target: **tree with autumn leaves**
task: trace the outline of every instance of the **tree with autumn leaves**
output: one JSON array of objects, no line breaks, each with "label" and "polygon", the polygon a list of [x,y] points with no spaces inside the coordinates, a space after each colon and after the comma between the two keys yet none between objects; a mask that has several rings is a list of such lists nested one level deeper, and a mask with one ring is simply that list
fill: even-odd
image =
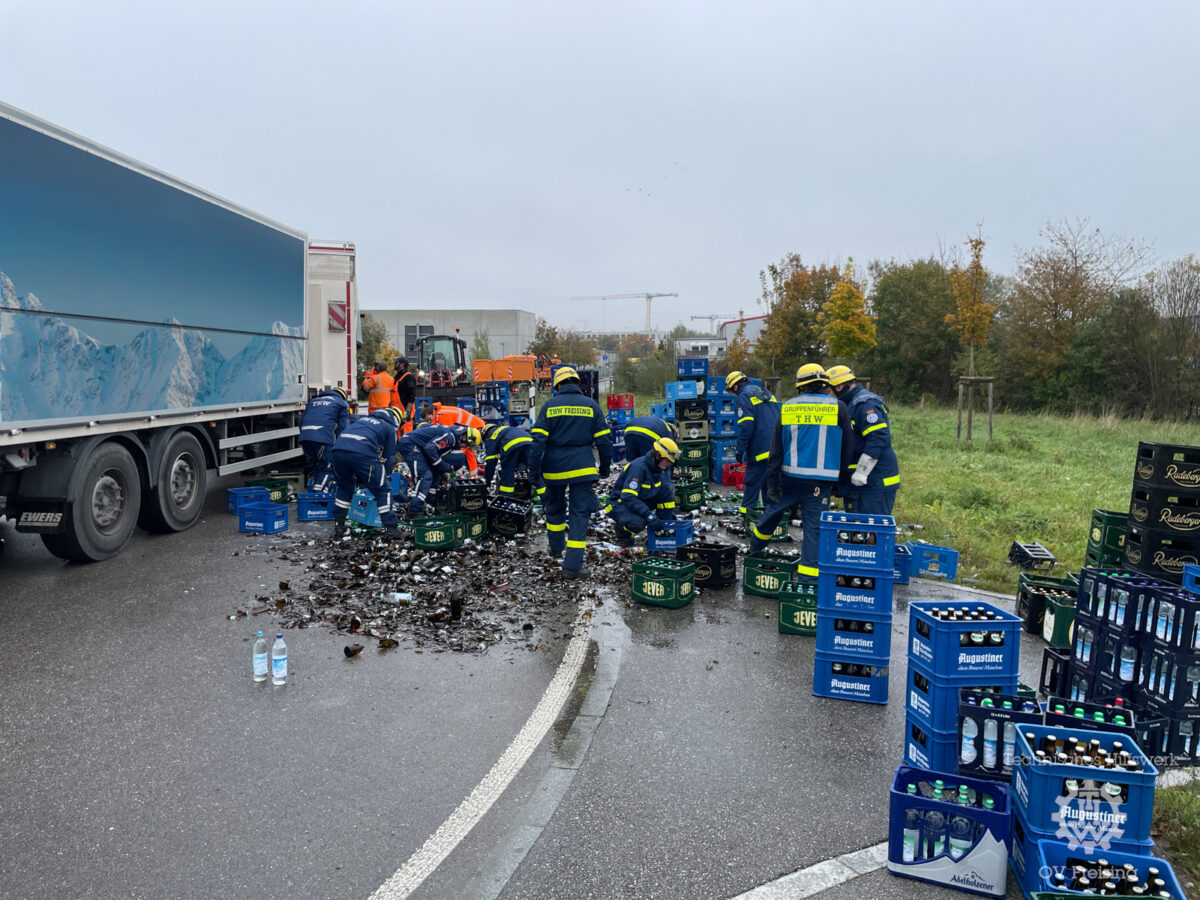
[{"label": "tree with autumn leaves", "polygon": [[876,323],[868,311],[866,299],[853,276],[853,258],[848,261],[844,275],[838,280],[829,298],[818,311],[817,320],[829,357],[850,361],[857,360],[863,352],[876,345]]},{"label": "tree with autumn leaves", "polygon": [[986,244],[980,228],[976,235],[964,242],[970,252],[970,261],[965,267],[956,263],[950,268],[949,276],[955,301],[955,311],[946,315],[944,320],[969,353],[968,376],[975,377],[975,350],[986,342],[994,318],[999,308],[999,303],[989,301],[986,295],[988,274],[982,263],[982,252]]}]

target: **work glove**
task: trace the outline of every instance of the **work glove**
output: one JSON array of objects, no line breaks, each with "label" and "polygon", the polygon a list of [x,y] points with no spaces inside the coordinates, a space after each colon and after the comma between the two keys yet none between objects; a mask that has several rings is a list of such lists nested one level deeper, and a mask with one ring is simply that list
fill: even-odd
[{"label": "work glove", "polygon": [[599,474],[600,478],[604,479],[608,478],[611,472],[611,465],[602,463],[599,469]]},{"label": "work glove", "polygon": [[655,533],[658,533],[660,529],[660,521],[656,514],[652,514],[646,518],[646,525],[647,529]]},{"label": "work glove", "polygon": [[870,457],[865,453],[860,456],[855,470],[851,477],[851,482],[854,486],[861,487],[866,485],[870,474],[877,463],[877,459]]}]

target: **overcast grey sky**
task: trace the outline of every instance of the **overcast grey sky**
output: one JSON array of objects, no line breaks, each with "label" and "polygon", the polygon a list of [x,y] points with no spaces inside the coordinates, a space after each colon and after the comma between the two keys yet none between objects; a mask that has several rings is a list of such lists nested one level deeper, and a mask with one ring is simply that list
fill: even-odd
[{"label": "overcast grey sky", "polygon": [[756,313],[759,270],[793,250],[809,262],[923,257],[962,240],[982,222],[989,267],[1007,273],[1047,221],[1079,216],[1110,233],[1147,241],[1161,260],[1200,250],[1200,101],[1200,2],[1176,2],[653,2],[340,2],[9,0],[0,4],[1,99],[317,237],[354,240],[359,250],[360,301],[365,308],[519,307],[566,327],[640,329],[643,302],[569,303],[571,296],[675,290],[679,298],[654,300],[654,326],[666,328],[695,314]]}]

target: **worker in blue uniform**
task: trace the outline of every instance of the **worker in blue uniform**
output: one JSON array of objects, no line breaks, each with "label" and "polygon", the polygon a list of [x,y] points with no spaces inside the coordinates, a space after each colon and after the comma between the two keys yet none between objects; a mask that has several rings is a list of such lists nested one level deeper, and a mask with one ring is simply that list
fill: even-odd
[{"label": "worker in blue uniform", "polygon": [[310,399],[301,415],[299,425],[301,446],[305,453],[307,474],[313,480],[312,490],[322,492],[326,490],[332,473],[330,450],[339,435],[344,432],[349,423],[348,392],[340,386],[320,392]]},{"label": "worker in blue uniform", "polygon": [[767,472],[767,464],[780,414],[778,402],[771,392],[751,383],[747,375],[739,371],[733,371],[726,376],[726,389],[737,396],[738,442],[736,460],[746,465],[743,496],[740,512],[745,520],[748,510],[756,507],[761,501],[765,507],[764,490]]},{"label": "worker in blue uniform", "polygon": [[511,497],[515,491],[515,478],[518,468],[527,465],[528,456],[534,439],[528,430],[499,424],[491,424],[484,429],[485,445],[485,480],[490,485],[497,471],[499,471],[498,493]]},{"label": "worker in blue uniform", "polygon": [[390,472],[394,466],[397,443],[396,432],[405,422],[403,411],[395,407],[384,407],[349,425],[333,444],[331,458],[337,485],[334,506],[334,539],[341,538],[345,533],[345,523],[355,491],[360,484],[372,492],[377,504],[381,522],[385,532],[396,532],[398,517],[392,501]]},{"label": "worker in blue uniform", "polygon": [[416,486],[409,499],[408,512],[409,516],[420,516],[428,505],[432,506],[436,500],[436,494],[443,475],[455,471],[451,461],[445,458],[459,447],[459,438],[450,426],[438,424],[425,424],[404,436],[399,443],[401,458],[414,466]]},{"label": "worker in blue uniform", "polygon": [[620,493],[628,479],[629,468],[635,460],[639,459],[650,451],[655,441],[662,437],[669,437],[674,441],[678,442],[678,430],[675,424],[654,416],[635,417],[625,428],[625,440],[627,464],[619,475],[610,493],[610,501],[605,511],[610,512],[614,501]]},{"label": "worker in blue uniform", "polygon": [[656,530],[661,520],[675,519],[675,495],[670,469],[678,461],[682,452],[677,442],[669,437],[661,437],[654,442],[650,451],[630,463],[623,474],[628,476],[620,492],[614,495],[610,516],[617,525],[617,544],[626,547],[633,546],[633,536],[645,530]]},{"label": "worker in blue uniform", "polygon": [[837,395],[849,408],[852,427],[851,461],[848,467],[849,487],[842,486],[846,510],[854,513],[891,515],[900,479],[898,461],[892,443],[888,410],[882,398],[866,389],[858,383],[853,372],[847,366],[835,366],[830,369],[830,381]]},{"label": "worker in blue uniform", "polygon": [[[578,373],[572,367],[562,366],[554,373],[555,396],[543,404],[531,432],[533,439],[527,462],[531,481],[545,486],[539,488],[546,517],[549,551],[553,557],[563,556],[562,577],[571,580],[588,576],[582,564],[590,515],[599,509],[593,483],[610,475],[612,454],[610,431],[597,401],[583,394]],[[599,455],[598,467],[594,449]]]},{"label": "worker in blue uniform", "polygon": [[828,509],[832,490],[839,478],[842,458],[843,429],[848,423],[845,412],[830,390],[828,375],[819,364],[806,364],[797,369],[795,386],[798,394],[781,404],[780,416],[768,461],[767,490],[770,501],[760,521],[752,527],[750,546],[752,552],[763,549],[781,518],[792,508],[798,506],[801,512],[803,536],[798,574],[814,579],[818,574],[818,565],[821,513]]}]

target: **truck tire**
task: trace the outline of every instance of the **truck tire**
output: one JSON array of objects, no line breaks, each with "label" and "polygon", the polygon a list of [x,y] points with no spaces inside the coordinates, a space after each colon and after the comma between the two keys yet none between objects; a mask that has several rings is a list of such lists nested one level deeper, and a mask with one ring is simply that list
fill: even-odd
[{"label": "truck tire", "polygon": [[128,450],[116,442],[105,442],[96,446],[91,453],[74,471],[69,498],[71,513],[61,534],[43,536],[43,543],[52,554],[69,561],[94,562],[110,558],[121,551],[132,535],[137,523],[141,502],[140,478],[136,464]]},{"label": "truck tire", "polygon": [[190,432],[180,431],[171,437],[159,464],[156,489],[143,495],[138,524],[146,530],[161,533],[179,532],[188,529],[198,521],[205,501],[207,471],[204,452],[199,440]]}]

